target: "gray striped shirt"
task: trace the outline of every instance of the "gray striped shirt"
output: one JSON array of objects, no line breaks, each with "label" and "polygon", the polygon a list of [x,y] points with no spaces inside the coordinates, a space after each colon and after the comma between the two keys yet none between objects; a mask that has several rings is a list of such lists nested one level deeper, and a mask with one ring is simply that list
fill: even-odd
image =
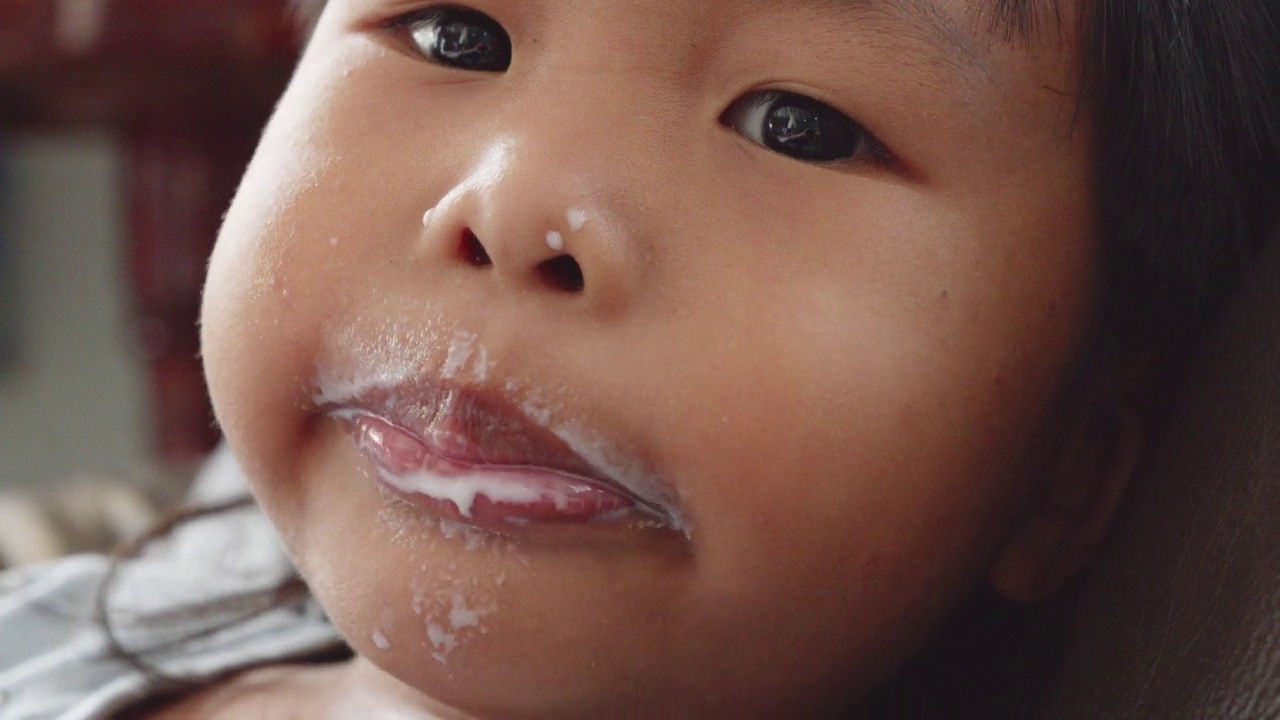
[{"label": "gray striped shirt", "polygon": [[[314,600],[306,597],[289,606],[267,609],[240,603],[216,603],[221,599],[276,585],[292,571],[277,534],[257,507],[195,521],[147,550],[141,558],[123,564],[109,595],[112,625],[122,644],[165,675],[199,681],[262,664],[293,660],[342,649],[343,641]],[[85,555],[11,570],[0,576],[0,720],[102,720],[165,689],[159,682],[115,654],[96,616],[96,593],[111,562],[103,556]],[[200,482],[204,501],[244,488],[228,453],[217,455]]]}]

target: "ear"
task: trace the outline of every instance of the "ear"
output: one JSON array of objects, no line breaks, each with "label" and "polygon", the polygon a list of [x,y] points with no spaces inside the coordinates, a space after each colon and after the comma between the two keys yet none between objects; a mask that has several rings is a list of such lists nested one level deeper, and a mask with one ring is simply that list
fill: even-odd
[{"label": "ear", "polygon": [[989,579],[998,594],[1014,602],[1035,602],[1047,598],[1083,569],[1099,546],[1140,458],[1144,442],[1144,414],[1136,401],[1115,408],[1101,416],[1096,412],[1083,412],[1068,438],[1060,447],[1060,455],[1050,478],[998,556],[990,571]]}]

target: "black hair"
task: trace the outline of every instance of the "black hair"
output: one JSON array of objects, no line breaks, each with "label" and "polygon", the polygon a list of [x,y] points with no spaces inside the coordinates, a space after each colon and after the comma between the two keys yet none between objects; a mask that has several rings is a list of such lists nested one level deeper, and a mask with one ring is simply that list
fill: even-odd
[{"label": "black hair", "polygon": [[1245,265],[1259,253],[1276,221],[1277,185],[1276,89],[1278,73],[1275,8],[1265,0],[1092,0],[1083,51],[1087,95],[1097,128],[1095,193],[1099,206],[1107,273],[1107,308],[1118,314],[1116,326],[1130,332],[1179,333],[1179,328],[1194,326],[1234,282]]},{"label": "black hair", "polygon": [[[1180,339],[1207,318],[1250,260],[1259,254],[1277,220],[1277,88],[1280,65],[1276,51],[1279,4],[1271,0],[1080,0],[1081,109],[1093,116],[1093,191],[1099,214],[1104,273],[1101,330],[1113,352]],[[972,0],[986,19],[988,29],[1008,42],[1030,41],[1063,28],[1060,0]]]}]

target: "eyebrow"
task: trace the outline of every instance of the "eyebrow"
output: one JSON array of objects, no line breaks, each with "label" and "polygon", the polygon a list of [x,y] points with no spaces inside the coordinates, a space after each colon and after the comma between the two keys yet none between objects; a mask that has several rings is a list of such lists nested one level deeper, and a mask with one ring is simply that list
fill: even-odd
[{"label": "eyebrow", "polygon": [[[939,50],[939,61],[967,74],[975,74],[986,79],[992,78],[992,69],[985,53],[975,44],[973,34],[963,28],[954,16],[941,8],[935,0],[796,0],[798,2],[846,14],[856,21],[863,22],[869,17],[883,18],[925,43]],[[972,12],[977,12],[975,6],[983,4],[982,0],[970,0],[965,6]],[[1002,9],[1011,4],[1007,0],[999,4]]]}]

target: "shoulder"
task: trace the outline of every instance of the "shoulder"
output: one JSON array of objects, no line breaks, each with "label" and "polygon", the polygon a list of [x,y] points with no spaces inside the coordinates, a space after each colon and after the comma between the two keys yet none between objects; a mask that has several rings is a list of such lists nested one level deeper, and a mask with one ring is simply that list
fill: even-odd
[{"label": "shoulder", "polygon": [[106,570],[106,558],[87,555],[12,569],[0,574],[0,637],[5,639],[0,645],[0,678],[6,677],[8,671],[42,648],[63,645],[79,633],[86,618],[91,617],[95,595]]},{"label": "shoulder", "polygon": [[78,556],[10,570],[0,575],[0,676],[0,717],[4,720],[31,720],[60,717],[67,698],[88,695],[95,689],[94,684],[106,678],[91,665],[90,659],[105,656],[106,640],[93,623],[95,600],[107,567],[107,559],[100,556]]},{"label": "shoulder", "polygon": [[[104,601],[114,633],[123,646],[166,675],[198,681],[266,662],[302,658],[343,644],[313,599],[303,595],[290,602],[246,607],[245,603],[259,602],[293,572],[266,520],[253,508],[192,524],[137,559],[121,564]],[[112,561],[104,556],[80,556],[0,573],[0,720],[88,720],[107,717],[160,691],[157,680],[120,656],[103,627],[98,608],[102,585]]]}]

